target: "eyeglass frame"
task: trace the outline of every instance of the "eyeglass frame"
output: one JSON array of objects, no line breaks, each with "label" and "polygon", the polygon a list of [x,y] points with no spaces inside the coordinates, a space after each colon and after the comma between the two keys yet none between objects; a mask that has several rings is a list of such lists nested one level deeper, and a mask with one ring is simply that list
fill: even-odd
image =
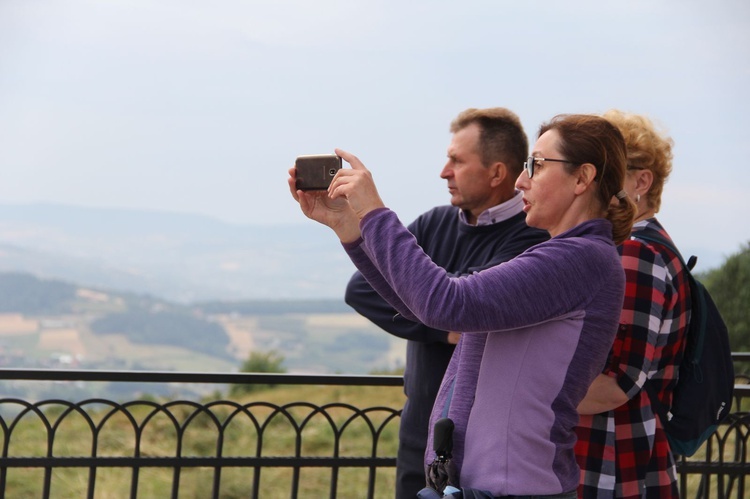
[{"label": "eyeglass frame", "polygon": [[534,172],[534,164],[538,162],[541,163],[537,166],[542,166],[543,161],[547,161],[563,163],[575,164],[576,163],[567,160],[547,158],[539,157],[529,156],[524,163],[524,168],[530,180],[533,176]]}]

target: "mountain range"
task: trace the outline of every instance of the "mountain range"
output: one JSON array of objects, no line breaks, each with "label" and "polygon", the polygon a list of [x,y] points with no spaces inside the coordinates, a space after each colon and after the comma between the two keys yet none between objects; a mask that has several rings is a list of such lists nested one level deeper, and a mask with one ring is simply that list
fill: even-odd
[{"label": "mountain range", "polygon": [[12,205],[0,203],[0,272],[27,272],[42,278],[64,280],[83,285],[122,291],[148,294],[180,303],[215,300],[290,299],[324,298],[342,299],[346,283],[355,269],[328,228],[312,223],[279,226],[269,225],[257,226],[235,225],[199,215],[117,209],[105,209],[46,204]]}]

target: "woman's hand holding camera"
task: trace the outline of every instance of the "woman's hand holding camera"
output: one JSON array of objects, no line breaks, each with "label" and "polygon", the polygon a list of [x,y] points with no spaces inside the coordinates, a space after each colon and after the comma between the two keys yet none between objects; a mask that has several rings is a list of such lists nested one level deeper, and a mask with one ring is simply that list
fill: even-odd
[{"label": "woman's hand holding camera", "polygon": [[357,157],[343,150],[336,149],[336,154],[350,164],[351,168],[339,170],[333,179],[328,190],[329,195],[333,201],[344,197],[359,220],[372,210],[385,206],[378,193],[370,172]]},{"label": "woman's hand holding camera", "polygon": [[359,222],[366,214],[373,210],[384,206],[375,186],[371,174],[357,157],[343,150],[336,149],[336,153],[351,165],[351,169],[341,169],[335,175],[327,191],[307,191],[297,190],[295,181],[296,173],[295,167],[290,169],[288,182],[292,196],[299,202],[302,212],[309,218],[332,228],[342,242],[352,242],[360,237]]}]

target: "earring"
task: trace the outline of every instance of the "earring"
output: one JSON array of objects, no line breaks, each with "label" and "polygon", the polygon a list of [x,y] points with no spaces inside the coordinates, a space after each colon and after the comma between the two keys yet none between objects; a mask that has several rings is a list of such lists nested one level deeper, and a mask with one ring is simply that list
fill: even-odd
[{"label": "earring", "polygon": [[635,197],[635,202],[638,203],[639,203],[640,199],[640,194],[636,194]]}]

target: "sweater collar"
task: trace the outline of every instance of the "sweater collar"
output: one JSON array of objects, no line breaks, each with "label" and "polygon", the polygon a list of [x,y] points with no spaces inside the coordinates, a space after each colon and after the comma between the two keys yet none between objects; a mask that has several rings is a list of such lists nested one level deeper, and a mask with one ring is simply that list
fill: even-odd
[{"label": "sweater collar", "polygon": [[614,244],[612,233],[612,225],[609,220],[602,218],[594,218],[581,223],[574,227],[556,236],[555,239],[562,238],[580,237],[585,236],[589,237],[593,236],[599,238],[607,240],[612,244]]}]

